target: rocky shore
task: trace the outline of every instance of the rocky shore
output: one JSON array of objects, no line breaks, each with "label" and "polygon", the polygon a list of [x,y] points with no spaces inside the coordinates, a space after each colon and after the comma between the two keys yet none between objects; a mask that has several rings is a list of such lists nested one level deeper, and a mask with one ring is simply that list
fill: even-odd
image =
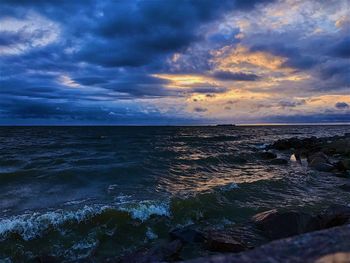
[{"label": "rocky shore", "polygon": [[236,254],[225,254],[192,260],[186,263],[273,263],[277,263],[281,262],[286,263],[346,263],[350,262],[350,225],[343,225],[345,226],[335,227],[330,229],[313,232],[275,241],[274,241],[250,251]]},{"label": "rocky shore", "polygon": [[[210,227],[200,228],[194,224],[181,228],[173,229],[166,240],[161,240],[151,246],[144,247],[118,258],[106,258],[104,262],[144,263],[149,262],[173,262],[182,260],[181,253],[184,249],[191,250],[199,247],[209,252],[202,258],[186,261],[191,263],[252,262],[264,262],[268,263],[285,262],[315,262],[319,263],[332,262],[350,262],[350,206],[339,206],[335,205],[316,213],[302,212],[286,207],[282,210],[273,209],[259,213],[243,224],[235,225],[231,228],[217,229]],[[321,172],[316,176],[323,176],[323,172],[329,175],[350,178],[350,133],[343,136],[320,138],[313,137],[300,139],[294,138],[278,140],[256,154],[265,162],[275,165],[286,165],[291,161],[301,165],[307,165],[309,169],[313,169]],[[58,262],[54,258],[38,257],[36,262]],[[339,187],[343,191],[350,191],[350,181]],[[285,156],[291,156],[291,160],[284,158],[278,158],[281,152]],[[81,262],[95,262],[92,257]]]},{"label": "rocky shore", "polygon": [[[145,249],[120,258],[115,262],[156,262],[181,260],[179,254],[184,245],[196,244],[212,252],[221,254],[188,261],[193,263],[206,262],[210,263],[233,262],[316,262],[320,263],[331,262],[350,262],[350,206],[333,206],[317,214],[313,214],[292,210],[287,207],[282,211],[274,209],[257,214],[243,226],[236,226],[232,229],[198,229],[194,226],[190,226],[180,229],[176,229],[169,233],[170,241],[157,248]],[[287,153],[291,156],[291,160],[315,170],[322,172],[341,177],[350,177],[350,133],[342,136],[319,138],[314,137],[301,139],[295,138],[279,140],[270,145],[263,151],[258,154],[260,158],[274,165],[286,165],[290,160],[278,158],[278,152]],[[349,184],[345,184],[340,187],[346,191],[350,191],[350,180]]]}]

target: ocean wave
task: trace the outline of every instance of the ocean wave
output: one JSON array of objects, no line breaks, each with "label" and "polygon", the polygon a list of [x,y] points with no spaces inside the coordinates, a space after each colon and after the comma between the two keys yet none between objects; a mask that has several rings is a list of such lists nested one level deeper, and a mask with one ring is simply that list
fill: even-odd
[{"label": "ocean wave", "polygon": [[124,212],[128,213],[132,219],[143,221],[145,221],[153,215],[164,216],[170,216],[170,211],[169,204],[165,203],[159,203],[151,201],[142,201],[137,203],[133,202],[124,202],[118,203],[116,207],[108,206],[84,206],[83,208],[73,211],[69,211],[60,209],[43,213],[38,212],[30,213],[29,212],[21,215],[13,216],[8,218],[0,219],[0,240],[4,240],[11,234],[17,234],[27,241],[41,236],[46,231],[51,228],[58,229],[67,222],[77,223],[77,224],[103,214],[109,210]]},{"label": "ocean wave", "polygon": [[170,216],[170,208],[169,203],[163,202],[162,203],[146,200],[148,201],[142,201],[136,204],[134,203],[127,203],[120,206],[119,208],[121,211],[125,211],[129,213],[133,219],[137,219],[142,221],[146,221],[148,219],[153,215],[164,216]]},{"label": "ocean wave", "polygon": [[24,240],[29,240],[41,235],[44,231],[52,227],[56,228],[69,221],[74,221],[78,223],[83,221],[90,217],[101,213],[105,210],[110,208],[106,206],[97,208],[88,206],[84,206],[83,208],[76,211],[71,211],[57,210],[44,213],[35,212],[33,213],[28,213],[3,219],[0,220],[0,238],[4,239],[11,233],[16,233],[20,235]]}]

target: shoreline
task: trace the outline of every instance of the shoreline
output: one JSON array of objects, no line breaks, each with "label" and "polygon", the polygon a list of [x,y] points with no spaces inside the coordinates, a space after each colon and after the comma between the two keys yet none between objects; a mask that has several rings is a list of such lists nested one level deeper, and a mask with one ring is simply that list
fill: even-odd
[{"label": "shoreline", "polygon": [[[152,242],[141,245],[121,255],[106,256],[99,255],[100,248],[98,243],[88,255],[80,260],[64,262],[133,262],[137,263],[156,262],[179,262],[186,259],[190,262],[210,262],[214,263],[227,262],[249,262],[260,255],[260,262],[275,263],[276,259],[268,256],[275,252],[278,259],[283,254],[282,262],[305,262],[299,254],[295,257],[291,252],[288,256],[284,251],[289,248],[313,251],[312,257],[309,262],[316,262],[316,256],[322,256],[324,252],[323,248],[312,247],[306,242],[301,242],[303,246],[293,248],[293,244],[302,240],[314,240],[315,244],[329,248],[329,253],[335,253],[338,247],[318,239],[320,230],[323,235],[332,236],[342,245],[342,227],[347,227],[350,222],[350,205],[345,201],[343,206],[330,206],[308,211],[303,208],[292,208],[287,206],[276,209],[272,206],[265,210],[259,209],[244,222],[234,222],[230,225],[220,228],[208,222],[203,225],[193,223],[185,226],[171,225],[162,238],[155,238]],[[318,172],[311,176],[316,180],[325,176],[332,176],[341,177],[346,183],[335,187],[341,191],[350,192],[350,181],[346,182],[350,177],[350,134],[345,132],[343,136],[316,137],[302,138],[293,137],[286,139],[274,140],[270,144],[256,150],[256,158],[266,165],[276,165],[282,169],[288,165],[299,165]],[[35,254],[30,262],[62,262],[63,258],[57,257],[51,254]],[[183,251],[196,250],[195,257],[182,254]],[[163,217],[154,216],[153,221],[161,222]],[[112,238],[118,238],[117,234],[106,239],[106,243],[111,242]],[[289,160],[288,156],[294,156],[294,161]],[[348,250],[345,252],[350,252],[350,248],[343,246]],[[242,258],[247,258],[247,261],[242,261]],[[151,236],[155,234],[148,232]],[[135,221],[134,224],[141,224]]]},{"label": "shoreline", "polygon": [[[249,245],[242,237],[244,235],[249,236],[249,230],[244,230],[239,233],[245,232],[242,236],[233,231],[212,228],[202,229],[191,226],[173,230],[170,234],[170,241],[157,248],[146,249],[133,252],[116,260],[115,262],[176,262],[180,260],[179,255],[183,246],[187,244],[198,244],[208,250],[218,254],[184,261],[180,262],[196,263],[251,262],[264,262],[268,263],[283,262],[315,262],[319,263],[334,262],[350,262],[350,205],[346,206],[332,206],[325,210],[315,214],[293,210],[286,207],[283,211],[274,209],[259,213],[252,217],[251,221],[245,223],[242,227],[252,228],[260,234],[264,241],[258,241],[256,246]],[[278,140],[267,146],[265,150],[260,153],[267,160],[284,165],[283,159],[278,159],[276,154],[269,150],[287,152],[296,157],[295,162],[306,162],[309,169],[319,171],[321,176],[325,173],[340,177],[349,178],[350,174],[350,132],[340,136],[318,138],[312,137],[300,139],[296,137]],[[350,191],[350,181],[342,186],[343,191]]]}]

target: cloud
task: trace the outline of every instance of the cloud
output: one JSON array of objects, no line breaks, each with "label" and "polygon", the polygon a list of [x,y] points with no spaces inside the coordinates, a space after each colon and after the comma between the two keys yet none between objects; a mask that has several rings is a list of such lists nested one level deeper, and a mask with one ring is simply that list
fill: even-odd
[{"label": "cloud", "polygon": [[[249,119],[270,117],[272,111],[280,118],[298,111],[298,118],[317,120],[309,114],[346,114],[348,108],[336,107],[336,102],[350,104],[347,98],[350,86],[348,19],[344,7],[346,1],[337,1],[330,4],[326,1],[290,1],[226,0],[220,1],[198,0],[140,1],[87,0],[65,1],[3,0],[0,4],[0,66],[1,70],[0,87],[0,119],[14,122],[60,122],[133,123],[149,121],[153,123],[177,123],[206,122],[207,114],[194,114],[208,111],[217,118],[233,118],[228,108],[235,109],[235,118]],[[321,94],[335,97],[318,104],[310,101]],[[195,107],[191,104],[210,100],[205,107]],[[328,107],[335,112],[321,113]]]},{"label": "cloud", "polygon": [[207,108],[199,107],[195,107],[193,110],[196,112],[201,113],[206,112],[209,110]]},{"label": "cloud", "polygon": [[255,81],[261,78],[258,75],[254,74],[245,73],[239,72],[221,71],[217,71],[213,73],[213,77],[219,80],[228,81]]},{"label": "cloud", "polygon": [[299,106],[307,104],[305,100],[301,100],[299,101],[281,101],[277,104],[280,106],[284,108],[292,107],[293,108]]},{"label": "cloud", "polygon": [[345,58],[350,58],[350,37],[344,37],[346,38],[342,39],[335,44],[332,48],[330,52],[330,54],[338,57]]},{"label": "cloud", "polygon": [[348,104],[345,102],[337,102],[335,105],[336,108],[339,109],[348,109],[350,107],[349,104]]}]

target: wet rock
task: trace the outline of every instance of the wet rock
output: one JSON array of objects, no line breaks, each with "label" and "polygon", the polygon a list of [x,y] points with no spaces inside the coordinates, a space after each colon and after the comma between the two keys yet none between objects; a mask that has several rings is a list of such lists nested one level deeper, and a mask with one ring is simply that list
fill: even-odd
[{"label": "wet rock", "polygon": [[259,154],[260,158],[261,158],[265,160],[268,160],[277,158],[277,155],[275,153],[269,152],[262,152]]},{"label": "wet rock", "polygon": [[[350,225],[345,225],[343,226],[337,227],[305,234],[285,239],[275,241],[259,247],[255,249],[235,254],[224,254],[218,255],[186,261],[188,263],[224,263],[228,262],[233,263],[275,263],[279,262],[292,263],[349,263],[350,243]],[[335,256],[339,261],[334,260]]]},{"label": "wet rock", "polygon": [[344,159],[340,161],[340,163],[344,169],[345,170],[350,170],[350,159]]},{"label": "wet rock", "polygon": [[330,162],[327,156],[322,152],[317,152],[311,155],[307,158],[309,166],[310,167],[316,170],[325,172],[329,172],[335,169],[335,166],[331,163]]},{"label": "wet rock", "polygon": [[185,243],[200,243],[205,241],[205,238],[202,232],[199,231],[192,226],[187,226],[187,227],[175,229],[170,232],[169,234],[172,240],[173,239],[178,239]]},{"label": "wet rock", "polygon": [[346,206],[336,205],[338,206],[334,206],[330,207],[326,210],[319,216],[320,220],[320,226],[322,229],[343,225],[347,223],[350,223],[350,207]]},{"label": "wet rock", "polygon": [[275,209],[267,211],[258,214],[253,217],[253,221],[257,228],[261,230],[263,235],[270,239],[276,239],[288,237],[299,234],[320,229],[320,224],[319,219],[308,214],[294,211],[280,212]]},{"label": "wet rock", "polygon": [[220,252],[230,252],[235,253],[243,251],[248,249],[248,247],[233,237],[230,232],[220,231],[210,231],[206,233],[205,234],[206,239],[205,246],[206,248],[211,251]]},{"label": "wet rock", "polygon": [[336,154],[349,155],[350,153],[350,138],[340,138],[330,142],[323,146],[323,151],[324,151],[328,154]]},{"label": "wet rock", "polygon": [[138,250],[122,257],[116,261],[118,262],[123,263],[145,263],[162,262],[166,261],[166,262],[178,260],[180,259],[179,256],[181,250],[184,244],[179,240],[174,240],[168,243],[162,244],[150,249],[144,248]]},{"label": "wet rock", "polygon": [[277,158],[272,160],[269,162],[273,165],[285,165],[289,163],[289,161],[285,159],[281,158]]},{"label": "wet rock", "polygon": [[59,259],[53,256],[47,255],[41,255],[43,256],[39,256],[35,258],[34,262],[41,263],[57,263],[62,262]]},{"label": "wet rock", "polygon": [[316,147],[321,140],[315,137],[301,139],[297,138],[293,137],[295,138],[284,139],[278,140],[268,147],[279,150],[300,149],[311,149]]}]

